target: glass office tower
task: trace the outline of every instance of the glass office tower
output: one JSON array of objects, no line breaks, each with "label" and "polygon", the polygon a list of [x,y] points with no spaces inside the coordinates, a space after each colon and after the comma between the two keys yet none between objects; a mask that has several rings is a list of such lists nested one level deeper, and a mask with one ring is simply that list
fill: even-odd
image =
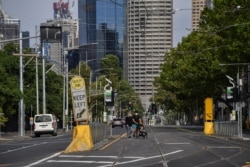
[{"label": "glass office tower", "polygon": [[100,59],[104,57],[108,54],[112,54],[118,56],[122,60],[123,39],[124,19],[124,0],[79,0],[78,2],[79,32],[79,42],[80,50],[79,48],[80,57],[80,61],[86,61],[91,68],[95,75],[96,70],[100,69]]}]

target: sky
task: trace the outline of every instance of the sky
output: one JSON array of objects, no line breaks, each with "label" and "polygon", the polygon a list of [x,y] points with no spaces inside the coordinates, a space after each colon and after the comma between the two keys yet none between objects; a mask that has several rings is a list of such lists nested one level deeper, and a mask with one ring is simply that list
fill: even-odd
[{"label": "sky", "polygon": [[[45,22],[49,19],[53,19],[53,2],[58,2],[58,0],[2,0],[2,8],[5,12],[7,14],[13,18],[21,20],[21,31],[29,31],[31,37],[36,36],[36,25],[39,29],[41,23]],[[181,40],[183,36],[187,36],[190,32],[186,29],[191,28],[191,16],[192,0],[173,0],[173,9],[188,9],[186,10],[177,10],[173,16],[173,46],[175,47]],[[73,11],[73,18],[76,19],[78,18],[77,8],[78,0],[75,0]],[[31,39],[31,47],[34,47],[35,39]],[[71,5],[73,0],[70,0],[70,5]],[[65,2],[68,0],[62,0]]]}]

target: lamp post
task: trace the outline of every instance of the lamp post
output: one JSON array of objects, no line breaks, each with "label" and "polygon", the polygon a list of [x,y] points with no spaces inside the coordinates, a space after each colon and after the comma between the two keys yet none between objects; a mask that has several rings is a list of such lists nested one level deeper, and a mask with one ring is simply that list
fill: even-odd
[{"label": "lamp post", "polygon": [[[32,57],[36,57],[36,60],[38,55],[36,54],[23,54],[22,51],[22,39],[24,38],[20,38],[20,50],[19,54],[14,54],[12,55],[21,57],[19,59],[20,66],[19,64],[20,74],[20,90],[23,95],[23,75],[25,66],[30,62],[29,60],[26,64],[26,65],[23,65],[23,56]],[[19,121],[19,126],[18,130],[19,132],[19,136],[21,137],[25,135],[24,124],[24,106],[23,97],[21,97],[19,107],[19,117],[18,115]],[[20,37],[22,35],[21,33]],[[31,58],[30,60],[32,60]]]},{"label": "lamp post", "polygon": [[[107,70],[112,69],[114,68],[104,68],[102,69],[98,69],[93,72],[93,73],[90,71],[90,75],[89,86],[89,102],[90,104],[92,93],[91,85],[92,81],[92,74],[93,74],[100,71],[103,70]],[[97,89],[97,85],[96,83],[96,87]],[[104,91],[105,93],[105,89],[104,87]],[[96,93],[97,95],[97,91],[96,89]],[[97,101],[96,99],[96,103],[97,105]],[[105,107],[104,105],[104,109],[105,111]],[[105,106],[105,101],[104,104]],[[97,114],[97,111],[96,112]]]},{"label": "lamp post", "polygon": [[22,96],[20,100],[19,113],[19,136],[25,136],[24,120],[24,112],[23,97],[23,64],[22,49],[22,34],[20,31],[20,45],[19,43],[20,51],[20,62],[19,60],[20,64],[20,90],[22,95],[20,96]]},{"label": "lamp post", "polygon": [[[15,41],[19,41],[19,52],[18,56],[20,56],[19,60],[20,78],[20,92],[22,93],[22,97],[23,95],[23,74],[24,70],[23,63],[22,40],[26,39],[37,38],[40,36],[27,37],[23,38],[22,36],[22,32],[20,30],[19,36],[20,37],[15,39],[1,40],[0,43],[3,43]],[[20,137],[21,137],[25,136],[24,121],[24,105],[23,98],[21,97],[19,105],[19,116],[18,114],[19,121],[19,125],[18,129],[19,133],[18,133]],[[31,56],[34,56],[32,53]],[[15,55],[17,54],[12,54]]]},{"label": "lamp post", "polygon": [[[81,63],[85,63],[86,65],[86,69],[87,67],[88,62],[94,61],[100,59],[100,58],[95,59],[92,59],[84,61],[79,61],[79,63],[78,67],[79,65],[78,72],[79,77],[81,75],[81,71],[80,73],[81,69]],[[107,58],[102,58],[101,59],[105,59]]]}]

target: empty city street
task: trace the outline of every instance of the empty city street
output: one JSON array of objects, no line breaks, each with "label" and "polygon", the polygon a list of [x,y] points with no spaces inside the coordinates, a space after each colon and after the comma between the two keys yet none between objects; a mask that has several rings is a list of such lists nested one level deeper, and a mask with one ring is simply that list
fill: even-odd
[{"label": "empty city street", "polygon": [[[182,127],[175,126],[171,127],[146,127],[148,134],[148,138],[128,138],[124,135],[115,135],[117,137],[107,142],[102,141],[103,144],[98,143],[99,147],[94,147],[94,149],[90,151],[68,153],[66,154],[62,152],[66,145],[65,141],[70,142],[70,136],[60,136],[56,138],[47,137],[42,139],[48,139],[50,142],[41,142],[41,140],[33,139],[25,139],[27,140],[26,144],[31,142],[35,149],[32,151],[32,147],[24,147],[20,150],[13,150],[10,154],[3,150],[1,152],[1,166],[16,166],[21,164],[21,166],[52,167],[84,166],[89,167],[103,167],[116,166],[123,167],[127,166],[136,167],[140,166],[157,167],[177,167],[181,166],[190,167],[199,166],[210,167],[240,167],[246,165],[250,160],[250,140],[221,138],[222,137],[204,135],[202,127]],[[6,158],[20,156],[21,153],[25,157],[28,157],[25,162],[8,164]],[[118,134],[124,133],[125,129],[118,127],[112,129]],[[9,142],[5,147],[12,146]],[[55,142],[51,142],[53,138]],[[35,153],[30,153],[34,151],[36,150]],[[58,148],[60,144],[61,149]],[[44,146],[38,146],[42,144]]]}]

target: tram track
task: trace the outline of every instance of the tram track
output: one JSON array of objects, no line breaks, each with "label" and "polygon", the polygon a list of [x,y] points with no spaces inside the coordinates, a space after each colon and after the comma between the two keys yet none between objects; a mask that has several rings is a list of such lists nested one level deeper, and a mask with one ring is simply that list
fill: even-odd
[{"label": "tram track", "polygon": [[158,137],[157,139],[151,127],[149,125],[150,132],[151,132],[153,137],[158,150],[161,156],[163,167],[168,167],[167,162],[164,156],[163,157],[163,153],[160,146],[160,141],[159,143]]},{"label": "tram track", "polygon": [[[180,149],[184,144],[186,146],[191,144],[201,148],[201,149],[194,152],[186,155],[180,155],[177,157],[169,157],[167,160],[166,157],[170,155],[162,145],[164,143],[164,139],[162,138],[164,131],[160,132],[153,127],[147,126],[147,130],[149,135],[149,139],[142,139],[142,141],[138,141],[141,139],[125,139],[126,135],[125,133],[118,138],[124,140],[124,145],[121,146],[117,152],[115,157],[110,163],[101,167],[110,167],[129,165],[139,167],[154,166],[170,167],[173,166],[172,161],[181,161],[185,160],[199,157],[203,155],[208,155],[213,157],[211,161],[204,161],[200,160],[199,163],[193,165],[192,167],[202,167],[214,165],[221,163],[226,163],[231,166],[239,167],[239,164],[235,160],[245,151],[250,151],[249,146],[245,147],[245,143],[229,139],[227,139],[215,136],[205,135],[201,132],[184,129],[177,127],[172,129],[176,129],[179,131],[172,131],[176,133],[181,132],[178,136],[180,136],[184,139],[186,139],[189,141],[181,142],[169,142],[166,144],[175,145],[180,145]],[[129,148],[136,146],[129,142],[135,142],[139,144],[145,140],[150,140],[151,144],[150,147],[153,148],[151,156],[144,156],[140,157],[132,156],[130,160],[128,160]],[[158,157],[160,161],[151,162],[147,160]],[[221,154],[221,152],[229,152],[226,154]],[[142,163],[138,164],[137,162],[145,162],[143,165]],[[167,132],[171,133],[168,128]],[[244,160],[245,164],[249,163]]]},{"label": "tram track", "polygon": [[[204,151],[206,151],[219,158],[218,159],[218,160],[213,161],[197,165],[193,166],[196,167],[201,167],[209,165],[212,165],[221,161],[225,161],[231,165],[237,167],[239,167],[239,165],[233,162],[233,158],[239,156],[245,151],[250,151],[250,146],[243,142],[239,142],[240,139],[230,139],[217,136],[211,136],[213,135],[205,136],[204,134],[198,133],[190,130],[179,128],[175,128],[188,133],[196,134],[195,136],[191,135],[190,136],[188,139],[194,144],[198,146],[198,145],[203,148],[202,149],[200,152],[201,153]],[[225,152],[228,152],[234,150],[234,151],[235,152],[230,155],[225,155],[217,153],[217,149],[225,149],[224,153]],[[204,142],[204,141],[206,141],[210,144],[206,145]],[[201,140],[201,138],[204,138],[204,140]],[[197,154],[199,154],[199,152],[194,153]],[[191,157],[193,155],[187,155]],[[203,142],[202,144],[201,141],[203,141]],[[189,135],[184,135],[187,136]],[[247,161],[246,164],[248,163]]]},{"label": "tram track", "polygon": [[[162,167],[168,167],[167,162],[164,156],[164,154],[160,146],[160,144],[159,140],[154,133],[154,132],[150,126],[148,126],[147,129],[148,132],[150,132],[150,136],[154,137],[150,140],[153,140],[156,147],[160,156],[161,161],[162,163]],[[116,158],[113,160],[112,165],[107,165],[105,166],[109,166],[116,167],[114,166],[119,165],[119,159],[121,159],[128,148],[129,141],[130,143],[131,141],[132,140],[127,140],[123,147],[121,149]],[[126,135],[124,134],[122,135],[121,135],[119,139],[126,137]],[[143,166],[143,167],[152,165],[154,164],[146,164],[144,165]],[[147,140],[146,138],[145,140]],[[144,159],[143,157],[142,159]]]}]

